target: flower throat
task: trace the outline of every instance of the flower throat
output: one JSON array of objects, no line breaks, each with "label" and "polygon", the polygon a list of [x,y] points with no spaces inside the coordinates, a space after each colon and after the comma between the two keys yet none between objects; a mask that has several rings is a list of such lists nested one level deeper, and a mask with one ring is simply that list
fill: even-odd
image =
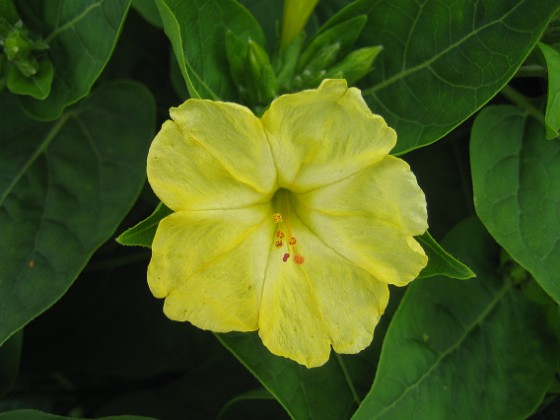
[{"label": "flower throat", "polygon": [[281,194],[280,201],[280,205],[281,211],[273,214],[273,220],[277,227],[275,235],[275,246],[280,250],[284,249],[284,252],[282,256],[282,261],[286,262],[291,259],[297,264],[304,264],[304,257],[298,253],[296,245],[297,241],[296,237],[292,235],[292,231],[289,222],[289,216],[287,202],[286,192],[280,190],[277,194]]}]

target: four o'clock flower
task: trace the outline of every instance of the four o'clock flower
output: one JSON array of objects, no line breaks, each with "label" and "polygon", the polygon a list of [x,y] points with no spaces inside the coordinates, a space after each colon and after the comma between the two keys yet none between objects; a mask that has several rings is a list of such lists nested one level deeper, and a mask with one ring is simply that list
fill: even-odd
[{"label": "four o'clock flower", "polygon": [[338,353],[358,353],[372,342],[374,329],[388,302],[388,284],[403,286],[415,278],[428,261],[425,253],[414,237],[428,229],[425,197],[408,165],[404,161],[388,154],[397,141],[395,133],[380,116],[371,113],[357,88],[348,88],[345,80],[325,80],[319,88],[281,96],[275,99],[260,119],[247,108],[231,103],[192,99],[171,110],[171,120],[165,122],[150,148],[147,167],[149,182],[160,199],[175,212],[160,222],[152,247],[153,254],[148,271],[149,286],[156,297],[165,298],[164,313],[173,320],[188,321],[198,327],[218,332],[257,330],[264,344],[272,353],[292,359],[308,367],[320,366],[328,360],[331,347]]}]

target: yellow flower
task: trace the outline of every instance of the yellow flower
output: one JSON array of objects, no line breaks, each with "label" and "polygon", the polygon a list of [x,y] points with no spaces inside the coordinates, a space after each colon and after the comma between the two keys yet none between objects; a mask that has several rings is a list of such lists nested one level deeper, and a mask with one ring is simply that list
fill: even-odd
[{"label": "yellow flower", "polygon": [[425,197],[408,165],[404,161],[388,154],[396,142],[396,135],[380,116],[372,114],[357,88],[348,88],[344,80],[325,80],[319,88],[281,96],[274,100],[260,120],[248,109],[238,104],[192,99],[171,110],[172,120],[166,121],[152,144],[148,158],[148,179],[159,198],[175,212],[160,222],[152,247],[153,254],[148,271],[149,286],[156,297],[165,298],[164,311],[170,319],[190,322],[198,327],[218,332],[257,330],[264,344],[272,353],[289,358],[309,367],[320,366],[328,360],[331,346],[337,353],[358,353],[372,342],[374,329],[388,302],[388,284],[405,285],[415,278],[427,262],[427,256],[413,237],[428,229]]}]

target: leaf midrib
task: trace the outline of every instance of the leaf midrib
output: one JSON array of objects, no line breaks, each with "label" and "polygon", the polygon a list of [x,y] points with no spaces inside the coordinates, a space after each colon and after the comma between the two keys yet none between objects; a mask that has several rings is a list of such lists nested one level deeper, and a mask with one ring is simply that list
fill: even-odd
[{"label": "leaf midrib", "polygon": [[448,47],[442,50],[431,58],[417,65],[401,71],[375,85],[370,88],[363,90],[363,95],[373,95],[378,91],[383,89],[410,75],[430,66],[430,65],[449,52],[479,33],[481,31],[501,22],[511,14],[525,2],[521,2],[511,9],[505,14],[499,18],[477,28],[448,46]]},{"label": "leaf midrib", "polygon": [[391,404],[385,406],[381,411],[376,414],[374,418],[379,418],[387,411],[392,408],[412,390],[415,388],[427,378],[428,378],[432,371],[437,368],[444,359],[458,349],[476,327],[480,325],[502,299],[502,298],[512,287],[512,283],[506,280],[503,286],[493,297],[487,306],[471,324],[467,327],[462,335],[458,338],[456,342],[443,352],[440,355],[418,380],[405,389]]},{"label": "leaf midrib", "polygon": [[71,117],[75,115],[74,113],[68,113],[63,115],[51,129],[44,139],[39,145],[35,151],[24,164],[3,193],[0,199],[0,208],[21,179],[41,154],[45,152],[48,147],[57,136],[58,134]]}]

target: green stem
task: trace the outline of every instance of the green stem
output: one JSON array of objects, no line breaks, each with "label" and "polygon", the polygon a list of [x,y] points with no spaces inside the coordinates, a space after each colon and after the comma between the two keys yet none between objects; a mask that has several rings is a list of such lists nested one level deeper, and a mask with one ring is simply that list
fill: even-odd
[{"label": "green stem", "polygon": [[528,98],[509,86],[510,85],[506,85],[501,91],[500,93],[513,103],[522,109],[542,123],[545,124],[545,118],[543,113],[532,104]]},{"label": "green stem", "polygon": [[546,78],[547,74],[546,68],[540,65],[536,64],[526,65],[521,66],[515,75],[516,78],[535,77]]}]

